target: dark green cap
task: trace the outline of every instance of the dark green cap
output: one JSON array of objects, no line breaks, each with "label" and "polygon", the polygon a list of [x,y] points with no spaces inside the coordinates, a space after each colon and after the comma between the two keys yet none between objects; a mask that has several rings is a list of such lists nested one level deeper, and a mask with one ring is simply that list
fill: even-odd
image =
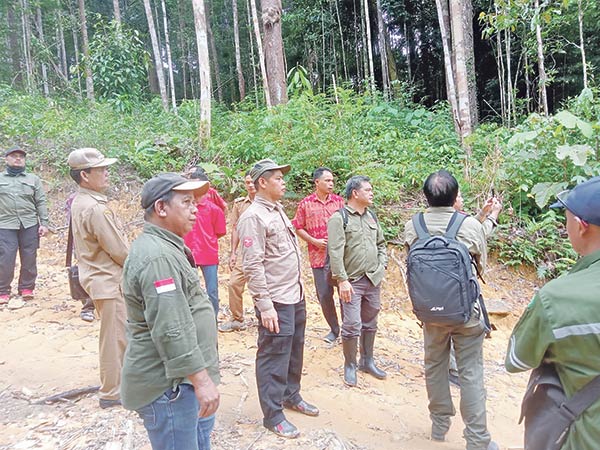
[{"label": "dark green cap", "polygon": [[159,174],[146,182],[143,187],[141,195],[141,206],[145,209],[152,205],[158,200],[172,190],[179,191],[194,191],[194,195],[204,195],[209,190],[209,183],[206,181],[191,181],[176,173],[168,172]]}]

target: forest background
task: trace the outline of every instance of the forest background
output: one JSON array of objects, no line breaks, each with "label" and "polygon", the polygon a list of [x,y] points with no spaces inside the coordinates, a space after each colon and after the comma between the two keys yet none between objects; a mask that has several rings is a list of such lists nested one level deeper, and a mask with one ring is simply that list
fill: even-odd
[{"label": "forest background", "polygon": [[257,160],[267,156],[294,166],[288,178],[288,198],[297,199],[309,192],[311,171],[322,164],[331,167],[340,182],[356,172],[371,176],[375,187],[378,215],[391,241],[397,238],[408,213],[424,205],[419,193],[424,177],[443,167],[457,174],[470,211],[493,192],[503,197],[506,211],[492,245],[501,261],[511,266],[534,265],[540,278],[554,277],[571,265],[576,257],[565,238],[564,217],[546,209],[555,194],[600,173],[600,103],[595,75],[600,59],[600,11],[596,0],[315,0],[239,0],[0,0],[0,147],[18,143],[30,150],[30,166],[66,176],[65,157],[71,149],[90,145],[120,159],[130,169],[127,176],[141,181],[162,170],[181,170],[192,164],[202,164],[219,190],[230,198],[240,193],[242,174]]}]

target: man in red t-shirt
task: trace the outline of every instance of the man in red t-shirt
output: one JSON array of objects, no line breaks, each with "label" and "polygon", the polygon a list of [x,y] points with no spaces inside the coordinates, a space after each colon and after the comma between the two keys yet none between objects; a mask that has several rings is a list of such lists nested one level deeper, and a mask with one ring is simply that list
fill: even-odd
[{"label": "man in red t-shirt", "polygon": [[[204,195],[197,203],[196,221],[192,229],[184,238],[185,243],[191,250],[196,264],[201,268],[205,283],[207,293],[215,311],[215,318],[218,314],[219,309],[218,286],[218,266],[219,262],[218,249],[218,239],[226,234],[226,224],[225,215],[222,209],[218,207]],[[191,174],[190,178],[207,181],[205,173],[195,172]]]},{"label": "man in red t-shirt", "polygon": [[330,328],[330,332],[323,338],[326,342],[331,343],[335,341],[339,335],[340,329],[336,308],[333,296],[334,292],[333,287],[327,282],[327,275],[324,269],[327,245],[327,223],[332,214],[344,206],[344,201],[342,197],[333,193],[334,183],[334,177],[330,168],[320,167],[313,172],[313,180],[315,184],[315,192],[300,201],[294,218],[292,222],[297,231],[298,236],[307,242],[310,263],[312,269],[317,296],[321,305],[324,316]]}]

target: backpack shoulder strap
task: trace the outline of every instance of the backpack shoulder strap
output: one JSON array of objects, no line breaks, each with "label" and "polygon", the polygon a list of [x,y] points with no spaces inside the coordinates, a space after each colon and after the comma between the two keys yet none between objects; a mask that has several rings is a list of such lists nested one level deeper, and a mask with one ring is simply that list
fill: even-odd
[{"label": "backpack shoulder strap", "polygon": [[343,223],[343,229],[346,230],[348,223],[348,212],[344,206],[337,211],[342,217]]},{"label": "backpack shoulder strap", "polygon": [[421,212],[416,214],[412,218],[412,222],[415,230],[418,236],[418,240],[425,239],[431,237],[427,228],[424,218],[424,214]]},{"label": "backpack shoulder strap", "polygon": [[456,239],[457,234],[459,230],[467,216],[468,215],[460,213],[455,211],[448,224],[445,233],[445,237],[452,239]]},{"label": "backpack shoulder strap", "polygon": [[591,405],[600,398],[600,376],[596,376],[595,378],[578,391],[569,399],[561,405],[561,413],[564,413],[563,409],[565,409],[574,416],[573,420],[583,413]]}]

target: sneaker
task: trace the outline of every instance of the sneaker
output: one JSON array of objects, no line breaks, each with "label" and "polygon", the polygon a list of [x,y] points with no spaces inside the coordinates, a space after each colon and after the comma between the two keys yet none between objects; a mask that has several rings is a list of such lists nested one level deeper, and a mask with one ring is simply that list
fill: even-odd
[{"label": "sneaker", "polygon": [[220,324],[217,329],[221,332],[225,332],[242,331],[246,329],[246,324],[242,321],[232,320]]},{"label": "sneaker", "polygon": [[80,314],[80,318],[84,321],[89,322],[93,322],[95,319],[94,313],[91,311],[81,311]]},{"label": "sneaker", "polygon": [[338,336],[331,331],[327,335],[323,337],[323,341],[324,341],[329,344],[331,344],[335,342]]},{"label": "sneaker", "polygon": [[488,444],[487,450],[500,450],[500,448],[496,442],[492,441],[490,441],[489,446]]},{"label": "sneaker", "polygon": [[4,294],[0,295],[0,305],[4,305],[9,303],[10,297],[10,295],[8,294]]},{"label": "sneaker", "polygon": [[29,300],[33,300],[34,296],[34,294],[33,290],[25,289],[24,288],[21,292],[21,298],[26,301]]}]

